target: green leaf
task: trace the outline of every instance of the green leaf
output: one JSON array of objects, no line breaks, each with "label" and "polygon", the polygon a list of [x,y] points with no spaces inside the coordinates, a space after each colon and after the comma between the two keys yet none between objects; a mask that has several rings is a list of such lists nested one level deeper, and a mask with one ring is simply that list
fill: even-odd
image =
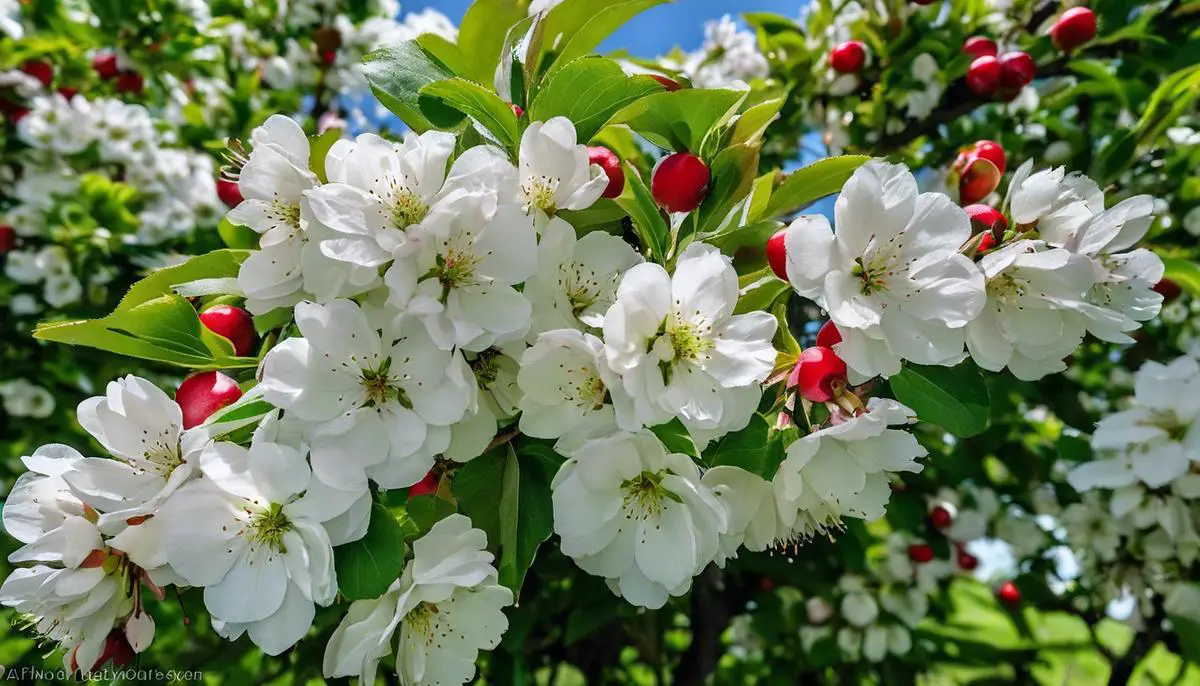
[{"label": "green leaf", "polygon": [[920,420],[936,424],[955,436],[966,437],[977,435],[987,428],[990,417],[990,402],[986,384],[977,367],[968,360],[955,367],[925,366],[906,364],[902,372],[889,378],[891,388],[897,400],[915,411]]},{"label": "green leaf", "polygon": [[652,143],[667,150],[699,152],[708,135],[731,118],[746,95],[742,92],[720,89],[683,89],[675,91],[655,93],[642,98],[618,112],[613,119],[613,123],[625,123]]},{"label": "green leaf", "polygon": [[789,283],[778,278],[768,269],[754,273],[759,277],[742,289],[735,310],[736,314],[769,310],[773,305],[777,301],[791,290]]},{"label": "green leaf", "polygon": [[773,193],[763,216],[774,217],[791,215],[820,198],[839,192],[857,168],[872,158],[862,155],[845,155],[821,160],[790,173],[784,182]]},{"label": "green leaf", "polygon": [[[465,75],[470,73],[471,69],[469,59],[456,44],[437,34],[429,33],[418,36],[415,40],[419,45],[454,73]],[[486,81],[490,79],[490,74],[485,74],[481,80]]]},{"label": "green leaf", "polygon": [[399,523],[390,511],[382,504],[376,503],[372,506],[367,533],[362,539],[334,548],[334,560],[339,590],[349,601],[380,597],[400,575],[403,569],[405,554],[404,533]]},{"label": "green leaf", "polygon": [[760,148],[756,145],[741,144],[722,149],[712,161],[710,189],[699,210],[698,219],[701,233],[713,231],[722,226],[743,224],[748,213],[745,206],[738,207],[753,189],[758,167]]},{"label": "green leaf", "polygon": [[648,76],[628,76],[615,61],[597,56],[589,56],[574,60],[553,75],[538,93],[530,109],[532,121],[545,121],[556,116],[567,116],[575,125],[578,141],[585,144],[621,109],[643,97],[664,90],[663,84]]},{"label": "green leaf", "polygon": [[518,136],[517,119],[511,107],[488,89],[476,83],[460,78],[454,78],[435,82],[424,86],[420,91],[420,99],[423,109],[434,123],[442,124],[444,122],[436,121],[437,111],[443,108],[429,108],[429,100],[440,102],[445,107],[467,115],[476,121],[494,136],[498,143],[509,150],[515,150]]},{"label": "green leaf", "polygon": [[709,467],[722,466],[735,466],[755,474],[767,480],[773,479],[778,468],[784,457],[784,448],[781,440],[771,440],[768,421],[761,415],[755,414],[748,425],[741,430],[727,434],[704,450],[704,463]]},{"label": "green leaf", "polygon": [[509,0],[475,0],[467,10],[459,27],[458,45],[468,48],[461,51],[465,61],[463,75],[478,82],[487,83],[491,81],[499,60],[501,50],[508,30],[527,16],[526,3]]},{"label": "green leaf", "polygon": [[1193,297],[1200,297],[1200,265],[1183,258],[1162,256],[1162,260],[1165,268],[1164,277],[1174,282]]},{"label": "green leaf", "polygon": [[626,182],[631,193],[615,200],[629,215],[633,223],[634,230],[642,245],[649,253],[651,259],[660,263],[665,263],[670,244],[670,228],[654,200],[650,190],[645,184],[636,168],[628,163],[624,163]]},{"label": "green leaf", "polygon": [[160,296],[173,293],[173,287],[194,281],[219,278],[236,277],[242,262],[249,256],[250,252],[246,250],[222,249],[193,257],[182,263],[155,270],[133,285],[117,306],[117,310],[129,309]]},{"label": "green leaf", "polygon": [[330,149],[342,136],[342,129],[332,128],[318,135],[309,137],[310,145],[310,153],[309,168],[323,184],[328,182],[326,171],[326,158]]},{"label": "green leaf", "polygon": [[550,482],[561,460],[545,446],[529,444],[515,448],[509,443],[469,462],[456,475],[452,488],[461,508],[471,519],[474,525],[488,533],[489,549],[498,550],[499,581],[517,594],[541,544],[553,532],[553,515],[550,494]]},{"label": "green leaf", "polygon": [[446,517],[457,512],[454,504],[434,494],[409,497],[405,506],[408,517],[414,523],[421,534],[427,533],[434,525]]},{"label": "green leaf", "polygon": [[362,71],[373,92],[383,105],[395,114],[413,130],[421,133],[434,127],[420,107],[419,98],[420,90],[428,84],[455,76],[448,67],[415,41],[409,40],[373,51],[364,57]]},{"label": "green leaf", "polygon": [[552,72],[574,59],[591,53],[611,34],[635,16],[648,9],[672,1],[668,0],[608,0],[601,8],[595,0],[565,0],[547,12],[544,18],[542,43],[546,48],[546,56],[533,61],[540,66],[539,71]]},{"label": "green leaf", "polygon": [[152,299],[130,307],[122,307],[105,318],[39,324],[33,333],[36,339],[95,348],[127,356],[162,362],[194,369],[255,368],[259,362],[257,358],[233,356],[232,344],[228,340],[214,334],[201,325],[196,311],[189,302],[180,296],[171,294]]},{"label": "green leaf", "polygon": [[694,457],[699,457],[699,452],[689,432],[678,418],[674,418],[668,423],[655,426],[650,429],[658,438],[669,453],[679,453]]},{"label": "green leaf", "polygon": [[784,102],[784,98],[774,98],[757,104],[747,109],[737,118],[728,145],[749,144],[756,144],[760,143],[766,128],[778,118],[779,112]]}]

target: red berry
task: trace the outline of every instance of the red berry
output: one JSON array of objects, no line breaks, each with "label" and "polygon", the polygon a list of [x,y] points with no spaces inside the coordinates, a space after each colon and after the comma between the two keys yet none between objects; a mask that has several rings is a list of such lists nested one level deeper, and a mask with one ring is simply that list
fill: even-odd
[{"label": "red berry", "polygon": [[774,590],[775,586],[774,582],[771,578],[767,576],[760,577],[760,591],[769,593]]},{"label": "red berry", "polygon": [[119,93],[139,95],[143,92],[144,86],[144,78],[139,72],[133,71],[123,71],[117,78],[115,84],[116,89]]},{"label": "red berry", "polygon": [[601,197],[606,198],[615,198],[620,196],[625,186],[625,175],[620,160],[615,153],[606,147],[598,146],[588,146],[589,163],[598,165],[603,169],[609,180],[608,185]]},{"label": "red berry", "polygon": [[252,352],[256,336],[252,317],[246,310],[229,305],[216,305],[200,313],[199,318],[202,324],[211,331],[230,340],[234,344],[235,353],[239,356],[247,356]]},{"label": "red berry", "polygon": [[775,275],[780,279],[784,281],[788,281],[787,272],[786,239],[787,229],[781,229],[770,237],[766,246],[766,252],[768,264]]},{"label": "red berry", "polygon": [[1021,593],[1015,584],[1010,581],[1006,581],[997,589],[997,595],[1000,600],[1006,604],[1012,606],[1020,602],[1021,598]]},{"label": "red berry", "polygon": [[63,87],[56,90],[60,95],[67,100],[71,100],[78,92],[78,89],[70,87]]},{"label": "red berry", "polygon": [[969,65],[966,77],[967,86],[975,93],[982,96],[990,96],[995,93],[1001,82],[1002,69],[998,59],[994,56],[986,55],[977,58]]},{"label": "red berry", "polygon": [[1006,155],[1004,149],[999,143],[989,140],[980,140],[975,142],[974,147],[974,152],[980,157],[993,163],[1002,175],[1006,171]]},{"label": "red berry", "polygon": [[697,208],[709,193],[710,171],[703,161],[697,156],[685,152],[672,154],[662,159],[654,170],[651,183],[653,197],[659,205],[671,212],[689,212]]},{"label": "red berry", "polygon": [[1000,77],[1000,83],[1006,89],[1019,90],[1033,81],[1036,71],[1036,66],[1033,60],[1027,53],[1020,51],[1004,53],[998,59],[1001,70]]},{"label": "red berry", "polygon": [[965,41],[962,50],[966,54],[973,58],[977,58],[987,56],[996,56],[998,53],[998,48],[995,42],[989,38],[982,36],[972,36]]},{"label": "red berry", "polygon": [[16,242],[16,234],[14,228],[10,225],[4,224],[0,226],[0,256],[14,249]]},{"label": "red berry", "polygon": [[101,79],[108,80],[117,77],[120,72],[116,53],[107,52],[105,53],[100,53],[93,57],[92,64],[92,68]]},{"label": "red berry", "polygon": [[663,75],[657,74],[650,74],[651,77],[663,85],[668,92],[679,91],[682,87],[680,83]]},{"label": "red berry", "polygon": [[1051,35],[1054,45],[1064,51],[1069,52],[1093,39],[1097,32],[1097,20],[1093,11],[1085,7],[1074,7],[1066,11],[1060,16],[1051,29]]},{"label": "red berry", "polygon": [[21,65],[21,71],[35,78],[48,88],[52,83],[54,75],[54,71],[53,67],[49,62],[42,60],[30,60]]},{"label": "red berry", "polygon": [[954,171],[959,174],[959,185],[960,203],[965,204],[973,204],[978,202],[995,190],[1001,179],[1001,174],[995,165],[990,161],[979,156],[975,152],[971,152],[955,163]]},{"label": "red berry", "polygon": [[236,207],[244,200],[238,182],[230,179],[223,178],[219,178],[216,182],[216,188],[219,199],[229,207]]},{"label": "red berry", "polygon": [[[1182,294],[1182,289],[1177,283],[1167,278],[1162,278],[1152,289],[1162,295],[1165,303],[1171,302],[1177,298]],[[1,246],[0,248],[0,253],[4,252]]]},{"label": "red berry", "polygon": [[934,556],[934,552],[931,546],[924,543],[910,545],[908,549],[908,557],[914,562],[923,564],[932,561]]},{"label": "red berry", "polygon": [[242,391],[233,379],[218,371],[207,371],[194,374],[185,379],[176,391],[176,401],[181,407],[183,419],[183,428],[189,429],[199,425],[218,410],[235,402],[242,396]]},{"label": "red berry", "polygon": [[408,494],[409,498],[425,495],[435,494],[439,487],[439,479],[432,469],[431,471],[417,483],[410,487]]},{"label": "red berry", "polygon": [[977,249],[977,254],[982,254],[990,250],[995,247],[997,243],[993,233],[985,233],[980,240]]},{"label": "red berry", "polygon": [[957,566],[964,571],[972,571],[976,569],[979,561],[978,558],[964,550],[959,550],[956,557]]},{"label": "red berry", "polygon": [[816,345],[822,347],[831,348],[836,344],[842,342],[842,337],[836,325],[831,320],[825,322],[818,331],[816,339]]},{"label": "red berry", "polygon": [[866,49],[863,43],[852,39],[836,46],[830,51],[830,66],[839,73],[858,73],[865,64],[866,56]]},{"label": "red berry", "polygon": [[950,510],[946,507],[942,505],[938,505],[931,509],[929,516],[930,522],[936,529],[946,529],[953,523],[953,516]]},{"label": "red berry", "polygon": [[996,226],[999,225],[1001,234],[1007,227],[1007,222],[1004,216],[996,209],[986,205],[972,204],[963,208],[970,219],[975,233],[985,232],[993,232]]},{"label": "red berry", "polygon": [[518,105],[511,103],[509,103],[510,108],[518,119],[523,116],[524,112],[523,108]]},{"label": "red berry", "polygon": [[321,59],[323,64],[327,66],[333,65],[337,59],[337,52],[334,50],[325,50],[321,52]]},{"label": "red berry", "polygon": [[813,402],[825,402],[834,399],[838,389],[847,384],[847,365],[830,347],[814,346],[803,351],[789,377],[788,385],[796,387],[801,396]]}]

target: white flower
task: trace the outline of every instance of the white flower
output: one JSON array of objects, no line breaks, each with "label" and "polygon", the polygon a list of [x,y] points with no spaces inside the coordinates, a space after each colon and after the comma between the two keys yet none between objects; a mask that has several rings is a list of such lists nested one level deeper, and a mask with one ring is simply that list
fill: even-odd
[{"label": "white flower", "polygon": [[295,310],[296,323],[304,337],[288,339],[269,352],[263,362],[261,387],[266,400],[312,425],[311,448],[312,469],[317,479],[342,490],[366,490],[368,473],[388,489],[409,486],[420,480],[433,465],[433,455],[444,450],[450,441],[449,426],[462,419],[477,397],[474,380],[460,354],[437,348],[421,326],[411,323],[398,331],[388,326],[381,331],[373,327],[357,304],[337,299],[327,305],[300,303]]},{"label": "white flower", "polygon": [[561,537],[561,550],[586,572],[606,579],[611,590],[633,604],[654,609],[663,606],[669,595],[680,596],[690,588],[691,581],[718,553],[720,535],[727,531],[727,512],[708,487],[701,484],[699,469],[687,455],[667,453],[656,436],[646,431],[636,434],[619,434],[587,443],[561,467],[552,484],[555,532]]},{"label": "white flower", "polygon": [[30,104],[30,111],[17,123],[17,136],[31,147],[48,151],[57,155],[73,155],[81,152],[96,139],[91,104],[80,96],[69,101],[58,93],[34,98]]},{"label": "white flower", "polygon": [[588,327],[598,329],[603,326],[605,313],[615,301],[618,282],[625,271],[644,260],[621,238],[602,231],[594,231],[577,240],[575,230],[566,221],[556,217],[543,229],[538,248],[537,272],[526,284],[523,293],[532,305],[531,342],[540,332],[565,328],[584,330]]},{"label": "white flower", "polygon": [[632,422],[632,401],[620,386],[620,380],[608,367],[605,360],[603,343],[594,336],[571,329],[558,329],[541,334],[534,345],[523,354],[517,380],[522,392],[520,426],[522,432],[537,438],[564,438],[563,454],[568,454],[587,437],[616,430],[619,413],[627,424]]},{"label": "white flower", "polygon": [[520,364],[512,355],[519,355],[524,346],[520,344],[502,348],[492,347],[478,353],[468,353],[464,354],[479,390],[479,399],[476,410],[462,421],[452,426],[450,444],[443,452],[444,457],[459,462],[467,462],[484,453],[495,436],[500,425],[508,422],[517,415],[523,395],[518,383]]},{"label": "white flower", "polygon": [[707,244],[693,243],[680,257],[672,277],[659,265],[647,263],[632,267],[620,281],[616,301],[605,316],[603,328],[608,363],[622,377],[626,391],[634,398],[637,422],[649,427],[677,417],[699,428],[710,429],[722,426],[733,390],[764,382],[773,368],[776,353],[771,342],[778,322],[765,311],[733,315],[738,298],[737,277],[729,258]]},{"label": "white flower", "polygon": [[818,216],[801,217],[788,228],[785,240],[788,278],[795,291],[826,308],[844,338],[835,348],[850,368],[863,378],[899,373],[902,360],[931,365],[954,365],[963,358],[963,327],[978,315],[985,301],[983,278],[971,260],[957,252],[972,234],[968,218],[945,194],[919,193],[914,178],[905,166],[872,161],[859,168],[845,185],[835,205],[836,235],[825,218]]},{"label": "white flower", "polygon": [[[532,275],[536,268],[536,235],[532,220],[513,205],[498,205],[495,193],[459,191],[446,201],[452,212],[448,225],[430,241],[429,249],[418,262],[418,270],[410,273],[408,282],[401,284],[397,278],[389,281],[393,301],[399,303],[406,299],[397,293],[413,294],[407,304],[407,314],[421,318],[435,343],[444,348],[460,347],[478,352],[499,343],[524,338],[530,322],[531,308],[528,300],[514,288]],[[427,275],[417,283],[417,273]]]},{"label": "white flower", "polygon": [[68,669],[90,671],[99,665],[110,631],[140,609],[138,587],[148,580],[143,572],[123,558],[111,558],[106,542],[95,525],[96,513],[79,499],[62,476],[84,460],[76,451],[64,445],[48,445],[21,459],[29,470],[17,479],[3,509],[4,526],[9,535],[25,544],[8,557],[10,563],[35,562],[33,567],[16,568],[0,587],[0,603],[30,616],[37,633],[62,644],[67,650],[66,663]]},{"label": "white flower", "polygon": [[586,146],[578,143],[573,123],[565,117],[556,117],[544,122],[535,122],[529,125],[522,137],[519,153],[519,182],[526,211],[539,210],[550,217],[560,210],[579,210],[588,208],[599,199],[610,182],[601,167],[590,163]]},{"label": "white flower", "polygon": [[481,530],[472,528],[469,518],[454,513],[434,525],[428,533],[413,543],[413,557],[400,577],[381,598],[355,602],[330,639],[325,652],[323,670],[325,677],[358,676],[362,683],[374,683],[379,660],[392,652],[393,641],[398,647],[396,662],[400,683],[412,686],[460,686],[475,676],[478,651],[495,649],[509,624],[501,609],[513,603],[512,591],[497,583],[497,573],[492,564],[493,554],[486,552],[486,537]]},{"label": "white flower", "polygon": [[687,55],[682,66],[695,86],[703,88],[729,88],[756,78],[766,78],[769,73],[769,63],[758,48],[756,35],[749,31],[741,30],[729,15],[723,15],[720,20],[705,22],[705,40],[700,49]]},{"label": "white flower", "polygon": [[24,379],[14,379],[0,384],[0,394],[5,412],[14,417],[31,417],[35,419],[44,419],[52,414],[56,404],[53,396],[45,388],[35,385]]},{"label": "white flower", "polygon": [[792,537],[806,537],[840,527],[842,517],[853,517],[871,521],[882,516],[889,497],[888,473],[897,471],[920,472],[923,467],[915,460],[928,454],[910,433],[889,428],[892,424],[907,424],[913,421],[913,411],[893,400],[872,397],[864,414],[802,437],[790,445],[774,479],[775,493],[780,515]]},{"label": "white flower", "polygon": [[204,477],[185,485],[168,499],[157,515],[170,535],[163,538],[163,547],[172,569],[192,586],[204,588],[204,600],[217,632],[232,641],[244,633],[267,654],[277,655],[300,640],[311,625],[315,613],[314,604],[330,605],[337,592],[332,545],[321,523],[330,518],[324,510],[331,502],[305,494],[312,476],[302,452],[281,444],[253,441],[249,449],[230,443],[213,443],[198,458]]},{"label": "white flower", "polygon": [[1090,260],[1062,249],[1040,250],[1037,241],[1022,240],[983,256],[979,264],[987,281],[987,304],[982,313],[967,326],[967,345],[973,360],[982,368],[997,372],[1006,367],[1020,380],[1034,380],[1066,368],[1063,359],[1077,348],[1085,333],[1085,321],[1079,312],[1084,297],[1094,280]]},{"label": "white flower", "polygon": [[722,567],[727,559],[736,558],[738,549],[743,546],[752,551],[762,551],[771,546],[778,537],[783,524],[780,520],[771,482],[741,468],[732,466],[717,466],[706,471],[701,480],[702,485],[712,489],[713,493],[728,511],[728,530],[721,535],[719,552],[715,560]]}]

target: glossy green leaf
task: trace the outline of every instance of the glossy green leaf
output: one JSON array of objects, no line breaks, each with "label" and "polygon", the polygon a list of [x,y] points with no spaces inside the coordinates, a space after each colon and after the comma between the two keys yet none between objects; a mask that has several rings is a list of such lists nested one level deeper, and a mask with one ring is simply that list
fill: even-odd
[{"label": "glossy green leaf", "polygon": [[709,134],[728,121],[747,94],[742,92],[720,89],[683,89],[675,91],[656,93],[642,98],[618,112],[613,119],[614,123],[624,123],[651,142],[667,150],[699,152]]},{"label": "glossy green leaf", "polygon": [[790,173],[780,186],[774,190],[764,215],[768,217],[781,217],[791,215],[819,199],[839,192],[858,167],[871,159],[864,155],[845,155],[821,160]]},{"label": "glossy green leaf", "polygon": [[376,503],[372,506],[367,533],[362,539],[334,548],[334,560],[339,592],[349,600],[357,600],[375,598],[386,592],[388,588],[400,575],[403,569],[405,556],[404,533],[399,523],[390,511],[382,504]]},{"label": "glossy green leaf", "polygon": [[634,231],[643,247],[649,251],[649,257],[656,262],[664,263],[670,246],[670,228],[654,200],[650,190],[642,180],[636,168],[629,164],[624,163],[626,182],[629,193],[615,200],[629,215],[633,223]]},{"label": "glossy green leaf", "polygon": [[198,280],[236,277],[242,263],[250,253],[246,250],[222,249],[193,257],[182,263],[155,270],[133,285],[117,306],[116,310],[129,309],[160,296],[173,293],[173,287]]},{"label": "glossy green leaf", "polygon": [[473,82],[460,78],[454,78],[435,82],[424,86],[420,92],[420,99],[425,110],[429,110],[428,102],[432,100],[440,102],[446,107],[471,117],[495,137],[496,142],[510,150],[515,150],[518,134],[516,117],[511,107],[497,96],[491,90]]},{"label": "glossy green leaf", "polygon": [[674,418],[671,422],[651,427],[651,431],[656,435],[669,453],[679,453],[694,457],[699,457],[699,452],[689,432],[678,418]]},{"label": "glossy green leaf", "polygon": [[1169,279],[1193,297],[1200,297],[1200,265],[1187,259],[1176,257],[1162,257],[1165,270],[1164,278]]},{"label": "glossy green leaf", "polygon": [[784,449],[781,440],[770,440],[769,426],[763,415],[755,414],[748,425],[739,431],[727,434],[710,445],[704,452],[704,463],[709,467],[724,465],[738,467],[768,480],[773,479],[778,466],[784,458]]},{"label": "glossy green leaf", "polygon": [[467,10],[460,25],[457,41],[464,59],[464,70],[461,75],[481,83],[490,83],[495,72],[508,29],[527,17],[527,4],[514,0],[475,0]]},{"label": "glossy green leaf", "polygon": [[448,67],[415,41],[409,40],[373,51],[364,57],[362,71],[373,92],[382,104],[418,133],[431,129],[433,125],[422,110],[419,101],[420,90],[428,84],[455,76]]},{"label": "glossy green leaf", "polygon": [[634,17],[647,9],[670,2],[672,0],[609,0],[601,6],[594,0],[565,0],[548,11],[543,20],[543,43],[546,55],[538,60],[541,69],[548,72],[560,68],[575,58],[591,53],[611,34]]},{"label": "glossy green leaf", "polygon": [[628,76],[615,61],[601,57],[589,56],[574,60],[552,75],[538,93],[530,109],[531,121],[545,121],[556,116],[566,116],[575,124],[578,141],[585,144],[621,109],[650,94],[663,91],[663,85],[649,76]]},{"label": "glossy green leaf", "polygon": [[990,401],[987,386],[977,367],[969,359],[955,367],[927,366],[906,364],[903,370],[889,379],[892,390],[897,400],[914,411],[918,419],[938,425],[955,436],[968,437],[981,433],[988,427],[990,416]]}]

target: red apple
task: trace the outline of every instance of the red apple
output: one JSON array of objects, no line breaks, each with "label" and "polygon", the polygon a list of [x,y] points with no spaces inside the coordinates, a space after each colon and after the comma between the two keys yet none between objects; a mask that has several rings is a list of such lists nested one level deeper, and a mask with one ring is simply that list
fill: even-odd
[{"label": "red apple", "polygon": [[836,344],[842,342],[842,337],[839,330],[832,320],[828,320],[822,325],[817,334],[816,341],[816,345],[822,347],[831,348]]},{"label": "red apple", "polygon": [[116,54],[112,52],[103,52],[94,56],[92,62],[92,68],[101,79],[108,80],[115,78],[119,75],[120,71]]},{"label": "red apple", "polygon": [[1069,52],[1090,41],[1094,38],[1097,32],[1097,20],[1093,11],[1086,7],[1074,7],[1067,10],[1060,16],[1051,29],[1051,35],[1054,45],[1063,51]]},{"label": "red apple", "polygon": [[993,163],[1002,175],[1006,169],[1006,154],[1003,148],[999,143],[989,140],[979,140],[974,143],[973,149],[976,155]]},{"label": "red apple", "polygon": [[610,181],[601,197],[607,198],[615,198],[620,196],[625,186],[625,176],[620,160],[612,150],[602,146],[588,146],[589,163],[599,165],[603,170]]},{"label": "red apple", "polygon": [[974,571],[978,566],[979,561],[978,558],[966,551],[960,548],[957,553],[956,558],[957,566],[964,571]]},{"label": "red apple", "polygon": [[927,563],[933,560],[934,556],[934,551],[930,545],[923,543],[910,545],[908,549],[908,555],[911,560],[916,563],[921,564]]},{"label": "red apple", "polygon": [[803,350],[789,377],[788,386],[795,386],[801,396],[813,402],[826,402],[834,399],[838,388],[847,385],[847,365],[834,351],[826,347],[816,346]]},{"label": "red apple", "polygon": [[16,240],[16,233],[14,228],[10,225],[3,223],[0,227],[0,255],[3,255],[15,248]]},{"label": "red apple", "polygon": [[842,43],[834,47],[830,53],[830,66],[839,73],[858,73],[865,64],[866,56],[866,47],[861,41],[851,40]]},{"label": "red apple", "polygon": [[689,212],[697,208],[708,194],[710,178],[709,168],[699,157],[685,152],[670,155],[662,159],[653,171],[651,183],[652,194],[657,203],[671,212]]},{"label": "red apple", "polygon": [[1010,581],[1006,581],[997,589],[997,595],[1000,600],[1007,605],[1014,606],[1018,604],[1021,599],[1021,595],[1020,591],[1014,583]]},{"label": "red apple", "polygon": [[965,41],[962,50],[966,54],[974,58],[989,56],[995,57],[998,53],[998,48],[995,42],[989,38],[982,36],[972,36]]},{"label": "red apple", "polygon": [[225,178],[219,178],[216,182],[216,188],[219,199],[227,206],[231,208],[240,204],[244,200],[237,181]]},{"label": "red apple", "polygon": [[199,318],[202,324],[211,331],[230,340],[234,344],[235,352],[238,356],[246,356],[252,353],[256,337],[252,316],[246,310],[229,305],[216,305],[200,313]]},{"label": "red apple", "polygon": [[1006,90],[1019,90],[1033,81],[1036,73],[1036,66],[1033,60],[1027,53],[1020,51],[1013,51],[1001,55],[998,60],[1001,69],[1000,78],[1000,83]]},{"label": "red apple", "polygon": [[124,71],[116,78],[115,87],[117,92],[125,94],[140,95],[144,89],[144,78],[139,72],[133,71]]},{"label": "red apple", "polygon": [[953,515],[948,507],[941,505],[936,505],[931,510],[929,514],[930,523],[937,529],[947,529],[953,522]]},{"label": "red apple", "polygon": [[176,391],[176,401],[181,407],[183,419],[183,428],[188,429],[199,425],[218,410],[235,402],[242,396],[242,392],[236,381],[221,372],[215,371],[207,371],[194,374],[185,379]]},{"label": "red apple", "polygon": [[989,55],[985,55],[977,58],[970,64],[965,78],[968,87],[975,93],[982,96],[992,96],[999,87],[1002,74],[1002,68],[997,58]]},{"label": "red apple", "polygon": [[28,60],[21,65],[21,71],[35,78],[48,88],[50,87],[54,77],[54,68],[48,61],[42,60]]},{"label": "red apple", "polygon": [[784,281],[788,280],[786,267],[787,261],[785,244],[787,228],[778,231],[769,238],[766,247],[766,252],[768,263],[773,273],[780,279]]}]

